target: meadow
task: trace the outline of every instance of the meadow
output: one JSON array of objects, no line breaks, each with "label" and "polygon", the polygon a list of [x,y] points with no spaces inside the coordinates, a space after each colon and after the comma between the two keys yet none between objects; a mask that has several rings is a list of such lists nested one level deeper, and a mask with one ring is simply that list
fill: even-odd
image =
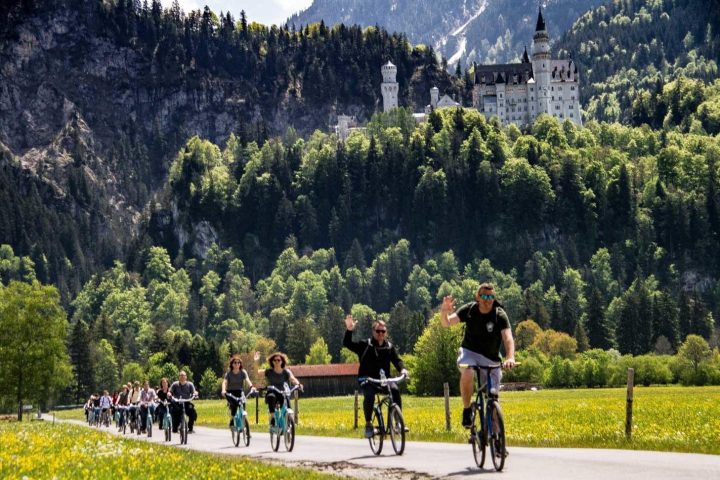
[{"label": "meadow", "polygon": [[[508,444],[520,446],[614,448],[720,454],[720,387],[635,387],[632,440],[625,439],[625,388],[599,389],[549,390],[501,393],[501,403],[505,418]],[[459,418],[461,403],[458,397],[451,398],[451,431],[445,431],[444,399],[435,397],[415,397],[403,395],[403,410],[406,424],[410,429],[408,440],[453,442],[464,443],[467,439],[466,431],[461,427]],[[360,438],[363,432],[353,429],[353,397],[300,398],[298,434]],[[197,401],[198,425],[223,428],[228,424],[225,402],[221,400]],[[251,428],[264,430],[268,418],[262,398],[260,402],[260,425],[251,424]],[[57,412],[60,418],[82,418],[82,411]],[[250,400],[248,413],[253,423],[255,418],[255,400]],[[359,422],[362,428],[363,419],[361,410]]]},{"label": "meadow", "polygon": [[120,480],[129,479],[158,480],[170,478],[196,479],[215,478],[284,479],[297,478],[321,479],[332,477],[312,472],[311,470],[281,467],[254,460],[200,453],[171,447],[124,439],[102,432],[75,425],[44,422],[4,422],[0,426],[0,479],[66,479]]}]

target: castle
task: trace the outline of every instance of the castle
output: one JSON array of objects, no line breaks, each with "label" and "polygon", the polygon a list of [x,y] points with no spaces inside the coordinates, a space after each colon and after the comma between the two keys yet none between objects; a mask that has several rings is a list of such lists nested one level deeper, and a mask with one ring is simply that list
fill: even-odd
[{"label": "castle", "polygon": [[[520,126],[531,124],[539,114],[545,113],[563,120],[569,120],[579,125],[582,124],[579,97],[579,79],[577,67],[572,60],[556,60],[550,58],[550,43],[541,9],[539,10],[533,42],[531,60],[525,48],[520,64],[475,65],[475,76],[472,97],[472,106],[489,118],[496,115],[504,125],[515,124]],[[398,84],[396,80],[397,67],[390,62],[381,67],[383,81],[381,85],[383,100],[383,111],[387,112],[398,106]],[[439,99],[439,90],[433,86],[430,93],[431,101],[423,113],[414,114],[417,120],[422,121],[430,109],[461,105],[446,95]]]}]

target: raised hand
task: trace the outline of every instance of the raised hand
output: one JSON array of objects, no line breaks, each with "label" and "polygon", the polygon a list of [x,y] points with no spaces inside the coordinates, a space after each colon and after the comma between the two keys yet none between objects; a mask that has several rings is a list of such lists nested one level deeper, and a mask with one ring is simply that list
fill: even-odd
[{"label": "raised hand", "polygon": [[347,330],[352,331],[353,331],[357,322],[353,321],[353,316],[350,314],[345,317],[345,323]]},{"label": "raised hand", "polygon": [[442,312],[449,313],[455,310],[455,299],[451,296],[453,295],[448,295],[444,297],[444,298],[440,308]]}]

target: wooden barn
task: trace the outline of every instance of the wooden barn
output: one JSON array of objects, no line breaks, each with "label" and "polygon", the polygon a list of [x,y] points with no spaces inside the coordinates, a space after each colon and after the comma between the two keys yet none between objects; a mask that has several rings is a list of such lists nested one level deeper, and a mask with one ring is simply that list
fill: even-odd
[{"label": "wooden barn", "polygon": [[295,376],[304,386],[304,391],[303,396],[316,397],[329,396],[352,395],[358,388],[357,376],[359,367],[359,363],[350,363],[348,364],[306,365],[293,365],[289,367]]}]

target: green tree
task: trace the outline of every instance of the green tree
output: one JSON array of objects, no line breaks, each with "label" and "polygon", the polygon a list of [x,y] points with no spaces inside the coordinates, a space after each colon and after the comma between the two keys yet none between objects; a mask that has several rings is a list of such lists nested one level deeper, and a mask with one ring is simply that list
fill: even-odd
[{"label": "green tree", "polygon": [[305,358],[305,364],[312,365],[326,364],[330,364],[333,357],[329,354],[327,345],[322,337],[318,337],[318,339],[312,345],[308,353]]},{"label": "green tree", "polygon": [[113,347],[107,339],[102,339],[97,346],[95,353],[95,357],[94,361],[95,365],[94,378],[96,387],[98,391],[107,390],[112,391],[118,387],[119,382],[118,369],[118,365]]},{"label": "green tree", "polygon": [[0,286],[0,349],[0,384],[3,395],[12,398],[18,404],[18,420],[22,420],[22,404],[28,400],[42,402],[53,398],[56,392],[68,386],[71,380],[70,360],[65,342],[67,337],[68,325],[65,312],[60,304],[60,297],[56,288],[51,286],[44,286],[37,282],[29,283],[10,281],[7,287]]},{"label": "green tree", "polygon": [[147,379],[145,372],[140,364],[136,362],[128,362],[123,366],[121,375],[120,379],[121,383],[125,384],[125,383],[138,381],[142,383]]},{"label": "green tree", "polygon": [[451,395],[457,395],[459,386],[459,372],[456,364],[457,350],[460,344],[462,333],[462,326],[446,328],[440,324],[439,316],[435,315],[431,320],[416,344],[414,352],[416,363],[411,379],[411,385],[417,395],[431,395],[438,396],[443,394],[443,383],[448,382],[450,387]]},{"label": "green tree", "polygon": [[217,398],[219,393],[221,382],[217,375],[211,368],[207,368],[204,372],[200,380],[199,385],[199,390],[202,394],[204,398],[208,399],[213,398]]}]

